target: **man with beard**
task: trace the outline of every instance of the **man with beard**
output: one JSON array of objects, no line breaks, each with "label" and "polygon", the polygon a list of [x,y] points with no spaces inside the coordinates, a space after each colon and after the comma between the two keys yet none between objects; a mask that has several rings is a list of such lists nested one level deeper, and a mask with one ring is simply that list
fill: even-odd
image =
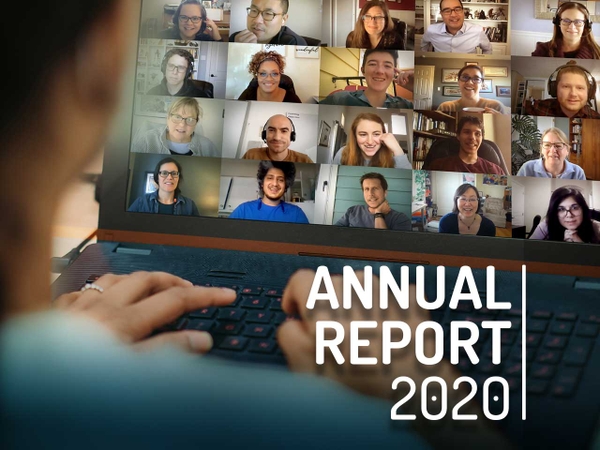
[{"label": "man with beard", "polygon": [[363,175],[360,180],[366,205],[357,205],[350,207],[344,215],[334,224],[339,226],[386,229],[402,231],[411,231],[411,219],[402,213],[391,209],[386,198],[387,194],[388,185],[384,176],[379,173],[371,172]]},{"label": "man with beard", "polygon": [[423,170],[431,170],[493,174],[506,175],[503,169],[499,166],[485,159],[478,157],[478,151],[484,137],[484,129],[482,121],[476,117],[472,116],[465,116],[460,119],[457,129],[457,136],[460,146],[459,153],[434,160],[432,162],[423,166]]},{"label": "man with beard", "polygon": [[230,218],[279,222],[305,223],[308,224],[309,222],[304,212],[298,206],[285,202],[283,198],[288,188],[294,183],[296,170],[293,163],[270,161],[260,161],[258,168],[257,177],[261,198],[240,204],[231,214]]},{"label": "man with beard", "polygon": [[249,149],[241,159],[267,160],[306,163],[313,163],[313,160],[305,154],[289,149],[290,143],[295,140],[296,132],[293,122],[286,115],[275,115],[268,120],[263,129],[262,136],[263,141],[267,143],[267,147]]},{"label": "man with beard", "polygon": [[148,95],[176,96],[183,97],[194,97],[213,98],[211,95],[195,85],[191,78],[193,71],[194,57],[189,51],[181,49],[171,49],[164,56],[161,66],[161,70],[164,76],[160,84],[154,87],[148,91]]}]

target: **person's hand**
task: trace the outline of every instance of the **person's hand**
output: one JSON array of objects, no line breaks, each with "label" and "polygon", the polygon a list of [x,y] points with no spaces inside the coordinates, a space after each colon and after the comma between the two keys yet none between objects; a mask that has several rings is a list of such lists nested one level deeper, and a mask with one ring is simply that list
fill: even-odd
[{"label": "person's hand", "polygon": [[395,78],[396,84],[403,86],[407,85],[409,82],[409,78],[414,75],[414,70],[401,70],[397,68],[394,69],[395,73]]},{"label": "person's hand", "polygon": [[244,31],[239,32],[236,36],[234,40],[235,42],[248,43],[258,43],[257,36],[248,30],[244,30]]},{"label": "person's hand", "polygon": [[380,204],[374,211],[376,213],[381,213],[385,215],[387,215],[391,210],[391,209],[387,200],[386,200]]},{"label": "person's hand", "polygon": [[101,323],[113,332],[124,342],[133,344],[138,349],[145,349],[164,344],[174,344],[192,352],[207,352],[212,346],[212,338],[207,332],[189,330],[163,333],[147,338],[152,332],[174,321],[184,314],[197,309],[214,306],[223,306],[232,302],[236,297],[235,291],[229,289],[198,287],[176,276],[160,272],[137,272],[130,275],[104,275],[93,283],[102,288],[103,292],[92,289],[62,295],[55,302],[55,307],[91,318]]},{"label": "person's hand", "polygon": [[208,34],[212,36],[213,39],[218,41],[222,39],[217,25],[216,24],[213,20],[207,17],[205,20],[206,25]]},{"label": "person's hand", "polygon": [[573,230],[565,229],[564,236],[564,241],[567,242],[583,242],[583,241],[578,235],[577,230]]},{"label": "person's hand", "polygon": [[404,155],[404,152],[394,135],[390,133],[385,133],[380,136],[380,142],[382,142],[393,152],[394,156],[400,156]]}]

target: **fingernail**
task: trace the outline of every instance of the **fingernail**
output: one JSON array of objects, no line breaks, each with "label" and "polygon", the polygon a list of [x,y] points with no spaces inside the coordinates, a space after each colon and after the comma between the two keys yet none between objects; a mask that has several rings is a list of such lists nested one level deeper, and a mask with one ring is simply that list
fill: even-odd
[{"label": "fingernail", "polygon": [[207,352],[211,349],[213,345],[213,341],[212,337],[209,333],[205,332],[196,332],[188,335],[190,343],[191,348],[195,351],[200,352]]},{"label": "fingernail", "polygon": [[238,292],[233,289],[228,288],[224,287],[221,288],[221,289],[228,293],[232,293],[237,294],[237,293]]}]

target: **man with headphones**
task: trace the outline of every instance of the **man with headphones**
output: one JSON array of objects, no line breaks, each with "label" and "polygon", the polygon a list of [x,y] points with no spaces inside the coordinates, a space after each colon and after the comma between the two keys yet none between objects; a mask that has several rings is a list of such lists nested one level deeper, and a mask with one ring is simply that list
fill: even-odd
[{"label": "man with headphones", "polygon": [[258,166],[257,176],[260,198],[243,203],[234,209],[229,218],[239,219],[297,223],[309,223],[308,219],[302,209],[297,206],[283,200],[285,194],[295,181],[296,169],[294,163],[271,161],[261,161]]},{"label": "man with headphones", "polygon": [[195,97],[212,98],[212,95],[194,84],[191,78],[194,67],[194,60],[193,55],[188,51],[177,47],[166,52],[161,64],[161,70],[164,76],[160,84],[154,87],[148,91],[148,95],[176,96],[183,97]]},{"label": "man with headphones", "polygon": [[282,161],[304,163],[314,163],[312,159],[306,154],[292,150],[289,147],[291,142],[295,141],[296,136],[296,132],[294,124],[290,118],[284,115],[279,114],[271,117],[264,125],[261,135],[262,139],[267,145],[267,147],[249,149],[242,157],[242,159],[263,160]]},{"label": "man with headphones", "polygon": [[550,76],[548,82],[548,94],[555,98],[543,100],[537,100],[525,103],[524,114],[538,116],[593,118],[600,118],[600,114],[589,106],[596,95],[596,83],[591,73],[582,67],[577,65],[575,61],[570,61],[565,65],[558,67]]}]

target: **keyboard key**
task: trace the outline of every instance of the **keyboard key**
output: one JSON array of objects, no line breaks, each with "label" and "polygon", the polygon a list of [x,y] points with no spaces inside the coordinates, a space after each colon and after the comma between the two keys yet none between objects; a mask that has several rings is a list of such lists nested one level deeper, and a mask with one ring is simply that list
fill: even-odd
[{"label": "keyboard key", "polygon": [[545,332],[548,325],[548,322],[544,320],[535,320],[529,319],[531,320],[527,320],[526,326],[527,328],[527,332],[538,333],[543,333]]},{"label": "keyboard key", "polygon": [[276,347],[277,347],[275,341],[271,340],[257,340],[255,339],[251,341],[248,351],[256,353],[262,353],[269,354],[273,353]]},{"label": "keyboard key", "polygon": [[501,344],[504,345],[509,345],[513,344],[517,336],[517,331],[507,330],[502,330],[501,337]]},{"label": "keyboard key", "polygon": [[215,321],[211,320],[193,319],[192,320],[191,319],[186,327],[186,329],[190,329],[202,331],[210,331]]},{"label": "keyboard key", "polygon": [[510,362],[505,366],[504,371],[505,374],[511,376],[520,376],[521,374],[522,368],[522,364],[519,362]]},{"label": "keyboard key", "polygon": [[541,364],[533,364],[530,370],[529,375],[534,378],[549,379],[553,377],[556,371],[556,369],[554,366]]},{"label": "keyboard key", "polygon": [[250,297],[244,297],[240,305],[241,307],[245,308],[260,309],[264,309],[268,302],[268,299],[264,298]]},{"label": "keyboard key", "polygon": [[536,319],[551,319],[552,315],[553,315],[552,312],[543,310],[538,310],[530,313],[530,317]]},{"label": "keyboard key", "polygon": [[207,307],[209,308],[204,308],[193,311],[189,313],[189,316],[193,317],[202,318],[206,318],[210,319],[211,318],[215,315],[217,308],[211,307]]},{"label": "keyboard key", "polygon": [[267,289],[264,295],[268,297],[282,297],[283,295],[283,289],[276,289],[271,288]]},{"label": "keyboard key", "polygon": [[245,328],[243,335],[251,337],[268,337],[273,329],[271,326],[259,325],[250,325]]},{"label": "keyboard key", "polygon": [[577,320],[578,315],[575,313],[560,313],[556,315],[556,319],[562,321],[568,321],[572,322]]},{"label": "keyboard key", "polygon": [[174,326],[174,330],[181,330],[185,329],[189,321],[187,318],[183,317],[184,318],[179,319]]},{"label": "keyboard key", "polygon": [[259,323],[270,323],[273,316],[273,313],[264,311],[249,311],[246,317],[246,322]]},{"label": "keyboard key", "polygon": [[247,338],[236,336],[228,336],[223,340],[219,346],[219,348],[224,349],[240,351],[244,349],[248,342]]},{"label": "keyboard key", "polygon": [[581,369],[575,368],[563,368],[556,377],[551,391],[553,396],[560,397],[568,397],[572,396],[575,392],[581,375]]},{"label": "keyboard key", "polygon": [[238,335],[243,325],[239,323],[226,322],[222,322],[217,325],[214,331],[215,334],[219,334]]},{"label": "keyboard key", "polygon": [[[520,345],[514,347],[510,356],[510,359],[514,361],[522,361],[522,353]],[[534,359],[536,353],[536,349],[534,348],[527,348],[526,351],[526,362],[532,362]]]},{"label": "keyboard key", "polygon": [[506,310],[504,314],[508,316],[515,316],[522,317],[522,309],[511,309],[507,311]]},{"label": "keyboard key", "polygon": [[553,325],[552,326],[550,332],[551,334],[560,335],[569,335],[572,333],[574,326],[572,323],[566,322],[558,322]]},{"label": "keyboard key", "polygon": [[587,361],[589,354],[591,350],[591,346],[592,345],[588,344],[579,343],[574,345],[569,346],[564,356],[564,360],[565,364],[572,366],[580,366],[584,365]]},{"label": "keyboard key", "polygon": [[222,308],[223,309],[219,309],[218,316],[219,319],[223,319],[227,320],[238,321],[242,320],[242,319],[246,313],[245,311],[240,309]]},{"label": "keyboard key", "polygon": [[591,324],[580,324],[577,330],[576,335],[576,336],[583,337],[595,338],[598,334],[600,326],[599,325]]},{"label": "keyboard key", "polygon": [[549,384],[548,380],[542,379],[534,379],[530,380],[527,380],[526,385],[526,390],[528,394],[542,395],[548,390]]},{"label": "keyboard key", "polygon": [[241,291],[240,293],[243,295],[248,295],[259,296],[261,293],[262,292],[262,288],[260,287],[244,287]]},{"label": "keyboard key", "polygon": [[281,305],[282,301],[282,297],[278,297],[273,299],[272,298],[269,309],[274,310],[281,311],[282,309]]},{"label": "keyboard key", "polygon": [[547,364],[557,364],[561,361],[562,353],[560,350],[546,350],[544,349],[540,351],[535,359],[536,362]]},{"label": "keyboard key", "polygon": [[526,341],[526,345],[527,347],[536,348],[538,347],[541,341],[542,335],[536,334],[527,334]]},{"label": "keyboard key", "polygon": [[473,311],[474,309],[472,302],[468,301],[460,301],[457,306],[455,310],[456,312],[469,313]]},{"label": "keyboard key", "polygon": [[563,349],[567,346],[568,338],[564,336],[550,336],[548,337],[547,337],[544,343],[544,347],[546,348],[553,349]]},{"label": "keyboard key", "polygon": [[521,378],[513,377],[504,377],[508,384],[510,392],[514,392],[520,390],[522,381]]},{"label": "keyboard key", "polygon": [[582,322],[585,323],[600,324],[600,316],[598,315],[593,314],[591,315],[587,315],[583,317],[582,318]]},{"label": "keyboard key", "polygon": [[276,312],[273,320],[273,324],[278,325],[282,323],[287,319],[287,315],[285,313],[281,312]]}]

